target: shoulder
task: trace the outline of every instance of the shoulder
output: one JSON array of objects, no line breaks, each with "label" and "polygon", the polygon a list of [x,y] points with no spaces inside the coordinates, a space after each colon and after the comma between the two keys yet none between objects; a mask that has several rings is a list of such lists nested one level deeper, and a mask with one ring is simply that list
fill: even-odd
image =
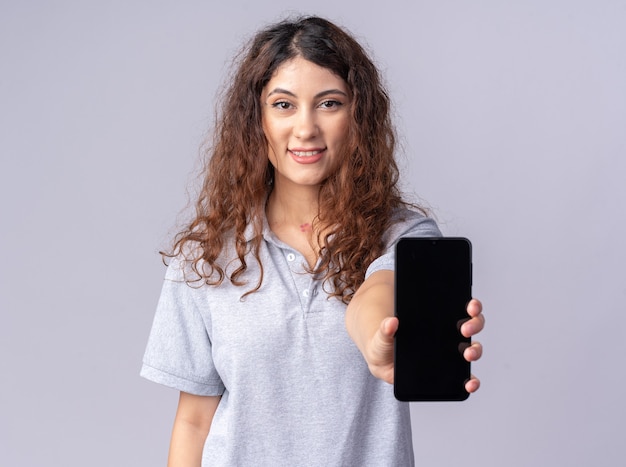
[{"label": "shoulder", "polygon": [[[177,252],[164,260],[167,266],[166,280],[185,282],[189,284],[199,284],[207,281],[207,279],[221,283],[221,277],[228,276],[241,265],[237,250],[237,236],[233,230],[229,230],[221,235],[220,242],[220,250],[207,251],[199,241],[189,240],[182,244]],[[253,248],[252,244],[259,236],[257,232],[253,223],[247,225],[242,235],[246,255],[251,252]],[[206,259],[214,255],[214,260]],[[252,269],[248,263],[246,270]]]},{"label": "shoulder", "polygon": [[405,208],[397,208],[392,214],[390,226],[383,235],[383,240],[387,249],[392,246],[402,237],[438,237],[442,235],[434,219],[416,210]]},{"label": "shoulder", "polygon": [[167,267],[165,275],[165,280],[176,282],[193,282],[198,280],[201,278],[194,272],[193,261],[182,254],[176,256],[165,260]]},{"label": "shoulder", "polygon": [[179,282],[196,283],[203,280],[206,274],[208,266],[203,258],[204,252],[199,242],[188,241],[182,246],[180,251],[174,256],[166,258],[165,262],[167,266],[167,270],[165,275],[165,279],[170,281]]},{"label": "shoulder", "polygon": [[419,211],[406,208],[399,208],[393,212],[390,225],[383,235],[382,239],[384,244],[383,253],[368,266],[365,276],[366,279],[375,272],[381,270],[394,270],[395,260],[395,244],[403,237],[440,237],[442,235],[435,221],[430,217]]}]

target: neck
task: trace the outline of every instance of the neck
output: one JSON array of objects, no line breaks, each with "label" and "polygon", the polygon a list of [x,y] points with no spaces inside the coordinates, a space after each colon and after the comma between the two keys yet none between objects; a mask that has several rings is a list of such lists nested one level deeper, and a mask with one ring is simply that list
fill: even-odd
[{"label": "neck", "polygon": [[269,227],[279,239],[302,253],[310,267],[313,268],[317,262],[320,249],[317,232],[313,230],[314,219],[318,216],[318,203],[319,187],[298,186],[287,189],[279,183],[274,185],[275,186],[268,199],[266,210]]},{"label": "neck", "polygon": [[269,224],[276,223],[294,225],[300,225],[311,224],[313,219],[318,215],[318,201],[319,187],[300,187],[296,190],[283,190],[279,185],[275,185],[269,196],[267,207],[267,213]]}]

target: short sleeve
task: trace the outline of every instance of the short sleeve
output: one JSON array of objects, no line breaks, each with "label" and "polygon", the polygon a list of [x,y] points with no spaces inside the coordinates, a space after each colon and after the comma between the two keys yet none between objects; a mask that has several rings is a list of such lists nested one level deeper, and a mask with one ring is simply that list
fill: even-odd
[{"label": "short sleeve", "polygon": [[209,314],[206,303],[206,287],[197,287],[193,284],[189,285],[183,278],[180,263],[173,261],[168,268],[149,337],[140,374],[144,378],[182,391],[198,395],[219,395],[223,393],[224,386],[214,366],[212,355],[212,346],[207,325]]},{"label": "short sleeve", "polygon": [[366,279],[375,272],[381,270],[394,270],[395,264],[395,246],[399,239],[403,237],[439,237],[442,235],[435,221],[431,218],[417,212],[404,209],[394,213],[393,223],[383,237],[386,246],[383,254],[371,263],[367,269],[365,277]]}]

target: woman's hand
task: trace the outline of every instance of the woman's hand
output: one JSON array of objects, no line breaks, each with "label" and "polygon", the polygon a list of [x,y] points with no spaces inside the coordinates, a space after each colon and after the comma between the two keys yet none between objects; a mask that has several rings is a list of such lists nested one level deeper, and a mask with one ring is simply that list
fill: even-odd
[{"label": "woman's hand", "polygon": [[[376,377],[392,385],[394,381],[394,337],[399,325],[398,319],[393,316],[394,298],[394,272],[389,270],[381,270],[372,274],[358,290],[346,311],[346,326],[349,334],[361,352],[371,373]],[[467,311],[469,318],[461,327],[461,334],[466,337],[471,337],[477,334],[483,329],[485,320],[482,314],[482,305],[479,300],[473,299],[467,304]],[[482,354],[482,345],[478,342],[474,342],[463,353],[465,359],[470,362],[478,360]],[[480,381],[473,376],[466,384],[465,388],[469,393],[474,392],[480,387]]]},{"label": "woman's hand", "polygon": [[[383,319],[366,348],[364,354],[370,370],[373,375],[393,385],[393,358],[394,336],[400,323],[396,317],[388,317]],[[472,299],[467,305],[467,312],[470,317],[461,327],[461,332],[464,337],[471,337],[479,333],[484,327],[485,320],[482,311],[482,303],[476,299]],[[478,342],[474,342],[462,353],[467,361],[477,361],[482,355],[482,345]],[[465,388],[468,393],[476,392],[480,385],[480,381],[472,375],[471,379],[466,383]]]}]

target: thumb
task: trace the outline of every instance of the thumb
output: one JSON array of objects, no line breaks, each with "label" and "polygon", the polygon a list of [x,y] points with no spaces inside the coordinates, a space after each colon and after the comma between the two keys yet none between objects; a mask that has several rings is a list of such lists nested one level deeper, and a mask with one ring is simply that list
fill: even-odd
[{"label": "thumb", "polygon": [[398,328],[399,324],[398,318],[394,317],[389,317],[384,319],[381,323],[380,330],[381,337],[387,342],[392,343],[396,332]]}]

